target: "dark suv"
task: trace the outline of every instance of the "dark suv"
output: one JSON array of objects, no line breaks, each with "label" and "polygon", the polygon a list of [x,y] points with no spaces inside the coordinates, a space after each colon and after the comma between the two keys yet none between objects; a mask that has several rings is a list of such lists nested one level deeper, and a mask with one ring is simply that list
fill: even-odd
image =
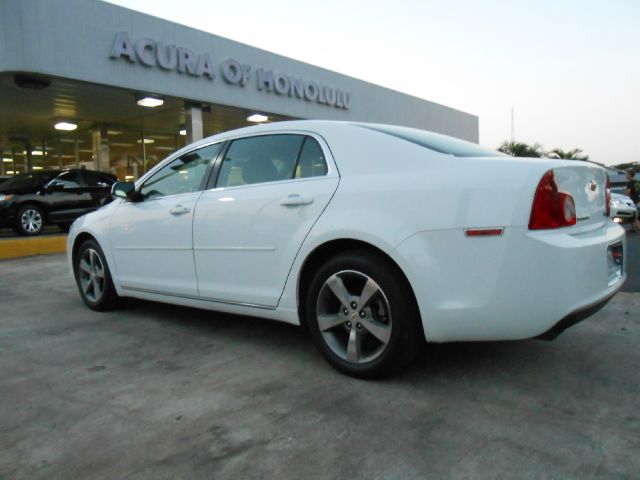
[{"label": "dark suv", "polygon": [[65,230],[77,218],[102,206],[110,197],[111,186],[117,180],[114,175],[101,172],[75,169],[62,171],[43,171],[26,173],[14,177],[0,184],[0,227],[11,227],[20,235],[38,235],[46,224],[56,224]]}]

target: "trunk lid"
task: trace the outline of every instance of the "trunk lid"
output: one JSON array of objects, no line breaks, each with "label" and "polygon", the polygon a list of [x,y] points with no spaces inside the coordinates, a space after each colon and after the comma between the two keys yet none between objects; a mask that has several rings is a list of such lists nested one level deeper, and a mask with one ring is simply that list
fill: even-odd
[{"label": "trunk lid", "polygon": [[584,225],[602,222],[606,220],[606,196],[607,174],[603,168],[586,162],[578,161],[572,161],[570,165],[559,166],[553,168],[554,175],[558,191],[568,193],[573,197],[576,209],[577,225]]}]

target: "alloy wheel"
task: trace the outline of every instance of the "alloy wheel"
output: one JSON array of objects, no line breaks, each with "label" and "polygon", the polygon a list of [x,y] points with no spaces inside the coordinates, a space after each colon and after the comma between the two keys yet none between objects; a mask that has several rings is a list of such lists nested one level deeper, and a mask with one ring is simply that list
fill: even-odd
[{"label": "alloy wheel", "polygon": [[97,251],[91,248],[86,248],[82,254],[79,263],[79,277],[81,290],[84,296],[91,302],[98,302],[102,297],[105,287],[105,275],[104,266],[100,257]]},{"label": "alloy wheel", "polygon": [[369,275],[353,270],[344,270],[330,276],[320,289],[316,306],[316,315],[319,329],[324,341],[334,354],[351,363],[365,363],[375,360],[383,353],[390,340],[392,328],[391,310],[387,298],[379,285]]},{"label": "alloy wheel", "polygon": [[42,228],[43,224],[43,220],[42,215],[38,209],[34,208],[26,208],[22,213],[20,220],[22,228],[24,231],[31,234],[39,232]]}]

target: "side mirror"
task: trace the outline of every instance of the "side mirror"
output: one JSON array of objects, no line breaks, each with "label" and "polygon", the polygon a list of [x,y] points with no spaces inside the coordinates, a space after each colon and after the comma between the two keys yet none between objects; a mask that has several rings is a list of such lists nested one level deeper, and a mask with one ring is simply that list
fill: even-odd
[{"label": "side mirror", "polygon": [[111,195],[118,198],[122,198],[127,200],[131,200],[135,193],[135,182],[117,182],[112,185],[111,190]]}]

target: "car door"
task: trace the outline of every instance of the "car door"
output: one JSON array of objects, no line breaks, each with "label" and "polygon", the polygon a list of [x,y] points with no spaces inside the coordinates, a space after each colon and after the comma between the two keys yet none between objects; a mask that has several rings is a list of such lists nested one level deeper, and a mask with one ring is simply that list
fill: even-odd
[{"label": "car door", "polygon": [[80,216],[92,210],[92,201],[91,196],[85,184],[80,171],[75,170],[62,173],[53,179],[46,185],[43,193],[45,201],[48,206],[48,218],[51,222],[56,223],[71,222]]},{"label": "car door", "polygon": [[110,241],[117,274],[121,288],[183,296],[197,296],[197,286],[192,247],[192,223],[196,202],[202,191],[211,164],[220,150],[220,144],[215,144],[196,149],[173,160],[158,169],[137,188],[137,201],[124,201],[115,207],[110,226]]},{"label": "car door", "polygon": [[199,292],[202,297],[212,300],[269,307],[276,307],[293,261],[304,239],[326,206],[338,186],[339,176],[327,149],[320,138],[299,134],[274,134],[247,137],[233,140],[227,147],[220,166],[215,187],[205,191],[199,199],[194,217],[193,240]]}]

